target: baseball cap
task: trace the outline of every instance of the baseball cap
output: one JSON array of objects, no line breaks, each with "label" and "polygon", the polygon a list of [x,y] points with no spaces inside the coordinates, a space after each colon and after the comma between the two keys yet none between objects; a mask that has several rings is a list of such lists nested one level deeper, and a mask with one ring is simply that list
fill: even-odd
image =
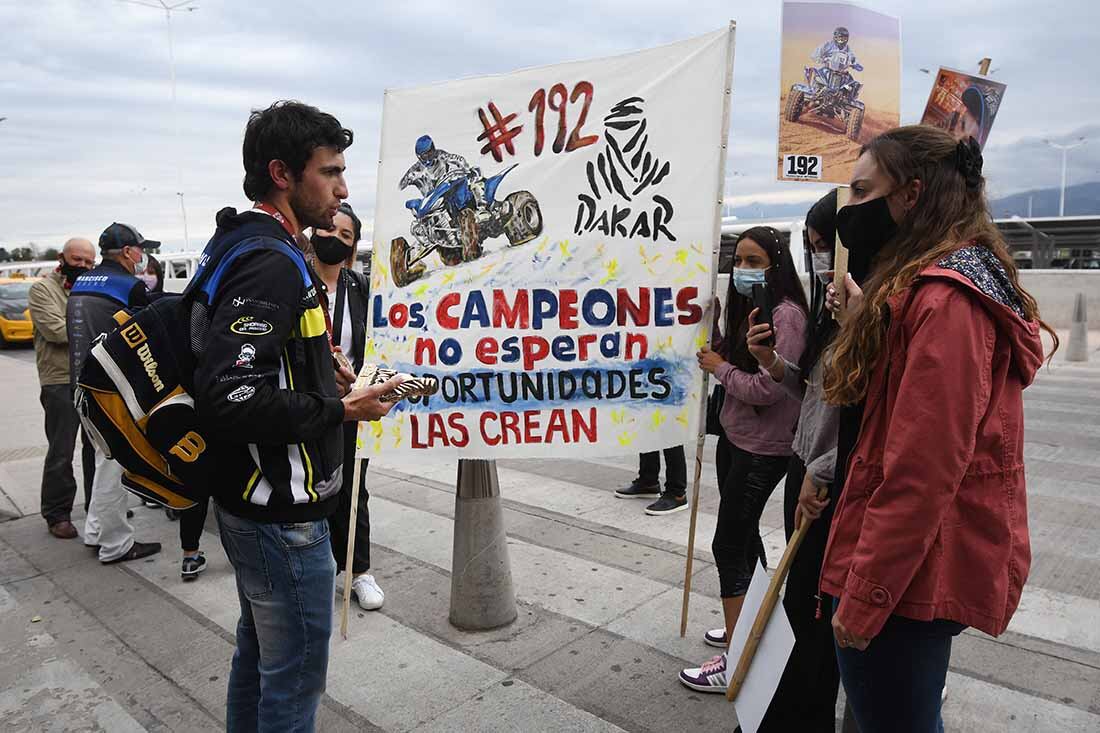
[{"label": "baseball cap", "polygon": [[145,239],[136,228],[127,224],[115,222],[105,229],[99,239],[99,249],[103,252],[118,250],[128,246],[134,246],[144,249],[154,249],[162,246],[159,241]]}]

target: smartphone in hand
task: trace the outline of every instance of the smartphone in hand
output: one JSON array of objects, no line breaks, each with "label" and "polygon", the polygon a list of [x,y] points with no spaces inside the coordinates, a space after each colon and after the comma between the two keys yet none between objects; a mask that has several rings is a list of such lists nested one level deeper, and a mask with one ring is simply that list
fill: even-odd
[{"label": "smartphone in hand", "polygon": [[754,308],[759,309],[754,321],[758,325],[766,322],[773,330],[772,336],[765,343],[770,346],[774,346],[775,342],[774,335],[773,311],[772,302],[770,291],[766,283],[758,283],[752,285],[752,299]]}]

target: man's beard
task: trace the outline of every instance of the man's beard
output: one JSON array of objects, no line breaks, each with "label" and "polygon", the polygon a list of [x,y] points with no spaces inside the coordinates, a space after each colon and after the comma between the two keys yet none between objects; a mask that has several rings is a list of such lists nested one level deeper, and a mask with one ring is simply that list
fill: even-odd
[{"label": "man's beard", "polygon": [[288,198],[288,202],[298,222],[299,227],[303,229],[310,228],[325,230],[331,230],[334,226],[334,217],[328,215],[327,209],[315,206],[295,191]]}]

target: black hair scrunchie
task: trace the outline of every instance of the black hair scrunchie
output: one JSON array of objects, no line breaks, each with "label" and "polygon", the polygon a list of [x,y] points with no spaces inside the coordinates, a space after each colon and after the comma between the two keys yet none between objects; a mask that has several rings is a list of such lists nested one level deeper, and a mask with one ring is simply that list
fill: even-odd
[{"label": "black hair scrunchie", "polygon": [[967,189],[972,190],[980,188],[982,184],[983,159],[980,145],[974,137],[970,136],[964,140],[960,140],[957,144],[955,154],[955,165],[957,169],[964,178]]}]

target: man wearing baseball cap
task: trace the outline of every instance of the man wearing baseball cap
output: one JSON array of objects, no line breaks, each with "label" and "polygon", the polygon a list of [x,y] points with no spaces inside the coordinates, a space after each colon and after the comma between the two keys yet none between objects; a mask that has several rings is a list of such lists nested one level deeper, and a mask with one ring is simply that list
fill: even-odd
[{"label": "man wearing baseball cap", "polygon": [[[100,334],[112,331],[117,325],[113,315],[121,309],[146,306],[149,301],[147,286],[134,275],[144,271],[147,262],[145,250],[159,248],[160,242],[145,239],[134,227],[127,224],[113,223],[99,237],[102,264],[75,279],[66,308],[70,355],[70,377],[74,387],[93,342]],[[143,558],[160,551],[160,544],[136,542],[126,514],[127,493],[121,483],[122,467],[96,446],[94,481],[85,524],[84,544],[97,550],[100,561],[107,564]]]}]

